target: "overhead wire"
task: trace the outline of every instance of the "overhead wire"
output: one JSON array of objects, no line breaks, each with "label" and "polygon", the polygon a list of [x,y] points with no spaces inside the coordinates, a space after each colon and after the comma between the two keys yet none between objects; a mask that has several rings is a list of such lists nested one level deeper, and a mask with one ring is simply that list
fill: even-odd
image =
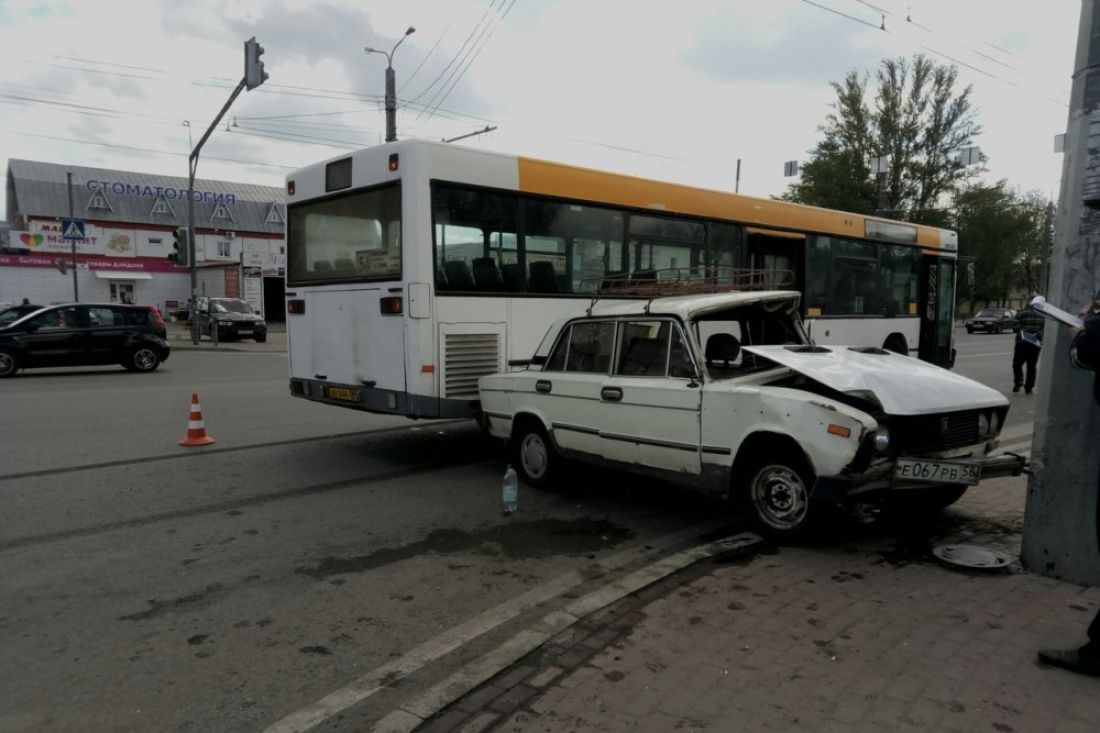
[{"label": "overhead wire", "polygon": [[443,30],[428,53],[420,62],[414,70],[405,80],[397,90],[399,94],[417,75],[434,53],[452,25],[454,21],[450,21]]},{"label": "overhead wire", "polygon": [[430,119],[435,113],[435,109],[438,109],[447,98],[461,80],[480,54],[483,49],[487,46],[492,37],[515,5],[516,0],[512,0],[508,6],[500,16],[498,21],[493,27],[487,38],[481,44],[477,49],[473,56],[466,64],[453,82],[440,99],[433,111],[429,113],[427,119]]},{"label": "overhead wire", "polygon": [[[463,53],[470,41],[478,31],[482,24],[489,15],[493,8],[497,0],[490,0],[489,4],[458,50],[452,58],[440,72],[438,76],[415,97],[410,102],[415,102],[421,98],[431,90],[443,77]],[[501,0],[502,5],[505,0]],[[432,100],[429,100],[429,106]]]}]

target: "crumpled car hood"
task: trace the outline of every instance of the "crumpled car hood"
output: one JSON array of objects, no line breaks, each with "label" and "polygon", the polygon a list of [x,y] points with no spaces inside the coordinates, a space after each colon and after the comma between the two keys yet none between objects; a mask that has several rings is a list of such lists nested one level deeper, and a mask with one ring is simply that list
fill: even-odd
[{"label": "crumpled car hood", "polygon": [[892,353],[866,353],[841,346],[816,347],[822,351],[797,351],[785,346],[744,346],[742,350],[768,359],[842,393],[872,393],[888,415],[917,415],[960,410],[1007,406],[1009,402],[1000,392],[975,381],[915,358]]}]

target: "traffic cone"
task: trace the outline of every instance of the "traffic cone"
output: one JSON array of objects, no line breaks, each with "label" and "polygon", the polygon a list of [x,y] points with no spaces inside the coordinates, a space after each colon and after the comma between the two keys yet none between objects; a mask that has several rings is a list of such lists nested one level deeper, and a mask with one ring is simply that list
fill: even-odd
[{"label": "traffic cone", "polygon": [[191,399],[189,419],[186,437],[178,444],[189,447],[210,445],[214,443],[215,439],[207,435],[204,424],[199,399],[197,393],[193,393]]}]

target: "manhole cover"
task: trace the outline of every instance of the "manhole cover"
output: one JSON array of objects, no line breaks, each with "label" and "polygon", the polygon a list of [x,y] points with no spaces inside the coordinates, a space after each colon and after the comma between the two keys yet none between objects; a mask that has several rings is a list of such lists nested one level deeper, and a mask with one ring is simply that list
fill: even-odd
[{"label": "manhole cover", "polygon": [[932,552],[935,557],[946,564],[970,569],[987,570],[1001,570],[1007,568],[1013,561],[1013,557],[1005,553],[971,545],[943,545],[933,548]]}]

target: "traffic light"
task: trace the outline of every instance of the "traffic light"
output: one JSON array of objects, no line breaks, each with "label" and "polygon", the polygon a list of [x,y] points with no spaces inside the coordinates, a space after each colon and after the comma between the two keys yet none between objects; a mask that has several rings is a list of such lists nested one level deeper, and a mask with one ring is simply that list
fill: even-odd
[{"label": "traffic light", "polygon": [[264,64],[260,57],[264,54],[264,49],[253,37],[245,42],[245,82],[247,90],[251,90],[261,85],[268,79],[268,75],[264,69]]},{"label": "traffic light", "polygon": [[168,259],[172,262],[179,266],[187,266],[189,262],[188,257],[189,252],[188,237],[188,229],[185,227],[179,227],[173,231],[172,252],[168,254]]}]

